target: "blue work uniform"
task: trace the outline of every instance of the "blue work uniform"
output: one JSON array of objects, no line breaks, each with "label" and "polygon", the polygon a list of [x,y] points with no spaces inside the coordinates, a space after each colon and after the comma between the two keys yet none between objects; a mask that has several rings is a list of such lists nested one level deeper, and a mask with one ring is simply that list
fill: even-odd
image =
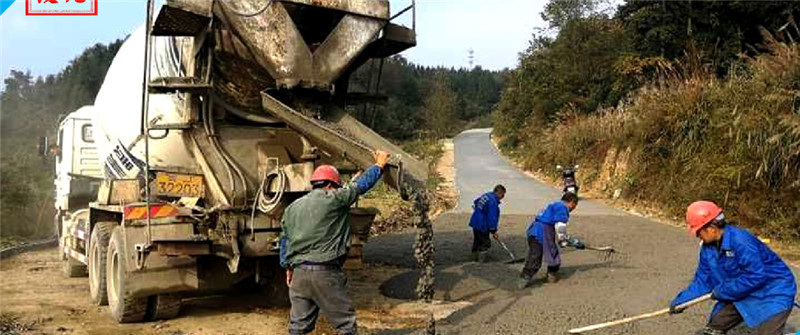
[{"label": "blue work uniform", "polygon": [[500,212],[499,206],[500,202],[498,195],[494,192],[487,192],[474,200],[473,207],[473,213],[470,220],[469,225],[472,229],[482,233],[495,233],[498,229],[498,223]]},{"label": "blue work uniform", "polygon": [[543,253],[542,257],[549,266],[558,266],[561,264],[559,248],[555,240],[556,239],[555,226],[558,222],[568,223],[570,211],[568,205],[564,201],[558,200],[552,202],[535,217],[534,222],[529,225],[527,232],[527,237],[533,237],[542,245]]},{"label": "blue work uniform", "polygon": [[724,229],[720,244],[703,244],[700,251],[697,269],[692,283],[671,302],[671,306],[676,306],[710,293],[719,301],[714,307],[711,314],[713,316],[722,310],[725,304],[732,303],[749,328],[756,328],[776,314],[792,309],[797,291],[796,282],[792,272],[776,254],[757,238],[744,229],[728,224]]}]

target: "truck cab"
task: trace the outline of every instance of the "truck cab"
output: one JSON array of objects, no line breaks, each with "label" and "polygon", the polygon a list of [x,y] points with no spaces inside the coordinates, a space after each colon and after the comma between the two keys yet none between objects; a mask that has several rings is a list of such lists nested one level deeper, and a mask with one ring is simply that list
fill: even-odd
[{"label": "truck cab", "polygon": [[60,253],[65,264],[65,271],[68,276],[78,276],[85,272],[85,258],[70,256],[70,250],[75,248],[83,249],[81,241],[86,240],[80,237],[82,231],[83,224],[72,224],[78,221],[87,221],[89,203],[95,199],[103,176],[102,169],[94,139],[92,126],[93,106],[85,106],[69,114],[60,122],[56,142],[49,148],[54,157],[55,165],[55,175],[54,182],[56,215],[55,220],[55,230],[58,237]]}]

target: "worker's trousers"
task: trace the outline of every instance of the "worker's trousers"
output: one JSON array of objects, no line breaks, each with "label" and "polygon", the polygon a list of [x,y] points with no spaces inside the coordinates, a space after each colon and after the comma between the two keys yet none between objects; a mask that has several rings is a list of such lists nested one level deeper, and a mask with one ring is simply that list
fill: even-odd
[{"label": "worker's trousers", "polygon": [[[724,334],[729,330],[733,328],[744,320],[733,304],[728,303],[718,312],[711,317],[704,331],[704,334],[715,335],[720,335]],[[760,335],[783,335],[786,322],[791,312],[791,309],[774,315],[754,329],[753,334]]]},{"label": "worker's trousers", "polygon": [[301,265],[295,269],[289,292],[291,307],[289,330],[290,335],[306,334],[313,331],[320,311],[325,315],[331,326],[341,333],[347,335],[356,334],[356,317],[352,302],[346,291],[346,279],[341,268],[328,266],[307,266]]},{"label": "worker's trousers", "polygon": [[[543,247],[534,236],[528,236],[528,242],[529,248],[525,265],[520,276],[523,279],[531,280],[539,270],[542,264],[543,254]],[[548,273],[557,273],[560,267],[558,264],[553,266],[547,266]]]},{"label": "worker's trousers", "polygon": [[491,246],[490,233],[488,232],[481,232],[477,230],[473,229],[473,235],[474,239],[473,240],[472,252],[484,252],[489,250]]}]

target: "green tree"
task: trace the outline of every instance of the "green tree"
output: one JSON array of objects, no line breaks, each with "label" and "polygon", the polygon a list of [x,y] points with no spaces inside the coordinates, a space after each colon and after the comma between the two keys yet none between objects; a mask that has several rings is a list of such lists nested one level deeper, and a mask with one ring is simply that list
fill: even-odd
[{"label": "green tree", "polygon": [[[382,135],[397,140],[407,140],[418,136],[420,132],[430,132],[426,127],[424,113],[424,100],[430,95],[429,82],[438,75],[445,78],[455,96],[454,107],[453,131],[474,123],[489,116],[499,100],[503,85],[503,72],[485,70],[478,66],[472,69],[456,69],[440,67],[424,67],[409,62],[401,56],[395,56],[385,60],[380,78],[379,93],[386,96],[388,100],[387,104],[372,106],[352,106],[349,113]],[[367,92],[374,93],[378,80],[378,61],[375,65],[367,63],[355,72],[350,79],[349,88],[350,92]]]},{"label": "green tree", "polygon": [[568,21],[586,17],[594,13],[600,0],[552,0],[547,3],[541,15],[542,19],[549,23],[550,28],[558,28],[563,27]]},{"label": "green tree", "polygon": [[631,48],[622,26],[614,19],[598,14],[593,14],[587,17],[568,20],[561,27],[556,37],[534,36],[528,49],[520,55],[520,65],[506,79],[507,84],[496,109],[495,122],[497,132],[504,135],[506,145],[516,145],[521,136],[529,136],[531,131],[542,130],[557,120],[562,112],[590,113],[602,106],[615,105],[627,92],[628,86],[621,84],[627,80],[616,71],[615,65],[622,56],[628,54]]},{"label": "green tree", "polygon": [[441,138],[447,136],[453,128],[453,121],[455,117],[455,108],[456,98],[455,94],[452,90],[448,81],[444,74],[440,73],[432,78],[429,84],[429,95],[425,98],[424,107],[424,116],[426,128],[430,133],[433,138]]},{"label": "green tree", "polygon": [[105,76],[106,72],[123,41],[118,40],[107,45],[97,44],[87,49],[56,75],[34,78],[27,72],[12,70],[4,80],[5,88],[0,94],[0,176],[2,187],[0,194],[0,224],[4,235],[42,237],[52,235],[53,159],[37,157],[37,136],[48,136],[53,138],[60,118],[82,106],[92,104]]},{"label": "green tree", "polygon": [[767,50],[762,47],[763,42],[762,29],[786,37],[790,32],[797,41],[797,30],[784,28],[800,14],[800,2],[790,1],[685,1],[627,1],[619,7],[617,18],[621,21],[632,40],[637,52],[643,57],[658,56],[671,60],[681,59],[688,53],[696,59],[690,61],[699,63],[721,75],[726,75],[732,63],[736,61],[742,52],[752,56]]}]

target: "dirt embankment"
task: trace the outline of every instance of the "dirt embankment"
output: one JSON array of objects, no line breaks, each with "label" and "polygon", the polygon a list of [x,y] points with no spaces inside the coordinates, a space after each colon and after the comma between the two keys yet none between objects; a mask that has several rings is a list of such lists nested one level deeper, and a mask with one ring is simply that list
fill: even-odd
[{"label": "dirt embankment", "polygon": [[431,211],[431,219],[435,219],[440,214],[454,207],[457,203],[459,194],[455,184],[455,173],[454,144],[453,139],[446,139],[441,141],[443,153],[437,162],[435,168],[436,172],[441,179],[439,182],[435,191],[436,199]]},{"label": "dirt embankment", "polygon": [[[458,200],[458,193],[455,182],[454,145],[452,139],[445,139],[440,141],[441,149],[441,154],[437,156],[436,162],[430,173],[435,173],[436,186],[432,191],[429,198],[430,210],[429,216],[432,221],[441,214],[454,207]],[[379,190],[377,196],[366,199],[362,201],[364,205],[377,207],[381,213],[372,228],[371,235],[376,236],[395,231],[401,231],[410,227],[412,223],[413,210],[411,202],[400,200],[398,192],[384,190]]]}]

